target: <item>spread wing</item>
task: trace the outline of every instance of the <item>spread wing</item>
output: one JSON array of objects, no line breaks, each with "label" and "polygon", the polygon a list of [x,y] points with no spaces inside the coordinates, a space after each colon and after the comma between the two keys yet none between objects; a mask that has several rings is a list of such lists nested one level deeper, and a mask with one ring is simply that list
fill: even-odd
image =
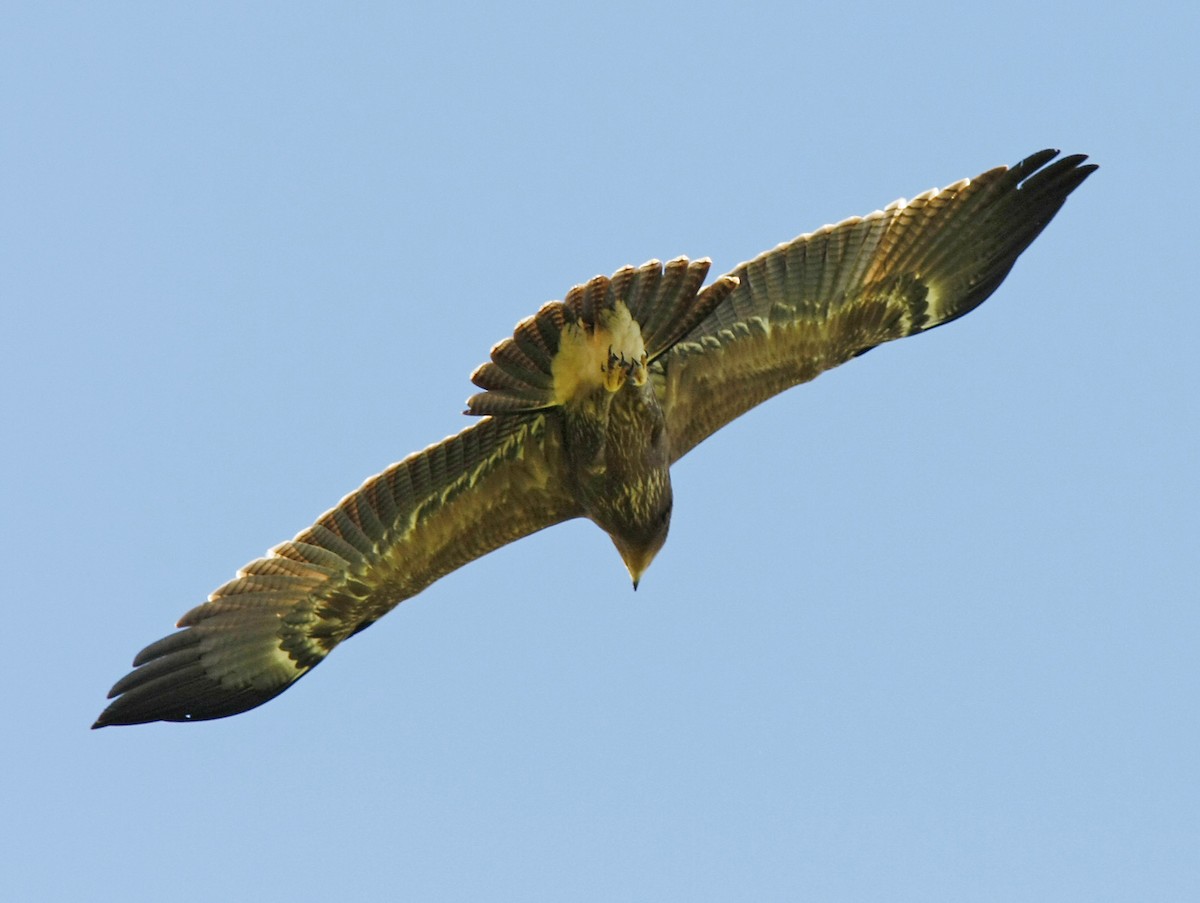
[{"label": "spread wing", "polygon": [[768,398],[880,344],[946,323],[976,308],[998,287],[1017,259],[1055,215],[1070,194],[1096,167],[1077,154],[1051,163],[1059,152],[1045,149],[1010,168],[1001,167],[861,217],[803,235],[735,268],[729,275],[739,278],[738,288],[658,364],[654,374],[666,414],[674,461],[721,427]]},{"label": "spread wing", "polygon": [[145,648],[134,660],[135,669],[111,689],[112,702],[93,726],[210,719],[236,714],[259,705],[279,694],[320,662],[333,647],[442,576],[500,546],[582,513],[566,488],[557,423],[542,413],[486,418],[458,434],[409,457],[371,479],[299,535],[252,562],[179,621],[180,630]]}]

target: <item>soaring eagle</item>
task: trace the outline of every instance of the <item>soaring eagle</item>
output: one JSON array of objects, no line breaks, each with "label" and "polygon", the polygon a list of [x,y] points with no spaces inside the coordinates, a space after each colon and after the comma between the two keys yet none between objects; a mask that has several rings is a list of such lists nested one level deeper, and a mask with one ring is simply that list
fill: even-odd
[{"label": "soaring eagle", "polygon": [[461,432],[410,456],[370,479],[300,534],[253,561],[178,621],[179,630],[144,648],[108,695],[112,701],[92,726],[213,719],[247,711],[277,696],[323,660],[333,648],[444,575],[507,543],[571,518],[588,517],[610,535],[635,585],[666,540],[672,508],[670,466],[709,435],[764,400],[886,342],[945,324],[982,304],[1095,165],[1045,149],[1009,168],[1003,166],[782,243],[703,287],[710,260],[653,261],[581,284],[518,324],[471,377],[480,391],[467,401],[467,413],[483,418]]}]

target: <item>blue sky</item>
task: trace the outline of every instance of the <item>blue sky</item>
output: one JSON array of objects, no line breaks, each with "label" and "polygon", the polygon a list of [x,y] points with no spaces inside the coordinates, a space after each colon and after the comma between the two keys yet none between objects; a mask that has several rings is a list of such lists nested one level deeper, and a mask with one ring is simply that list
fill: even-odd
[{"label": "blue sky", "polygon": [[[1198,13],[1175,4],[916,4],[548,5],[8,4],[0,34],[0,369],[7,434],[2,455],[9,713],[0,757],[4,899],[659,900],[1187,900],[1200,893],[1197,680],[1197,304],[1193,294]],[[679,463],[671,538],[635,594],[606,536],[578,521],[508,547],[443,580],[346,645],[294,689],[256,712],[208,724],[87,730],[134,654],[254,556],[298,531],[372,473],[461,427],[469,373],[515,322],[578,281],[653,257],[710,255],[718,272],[795,235],[1051,146],[1089,154],[1101,165],[984,307],[949,327],[886,347],[750,412]]]}]

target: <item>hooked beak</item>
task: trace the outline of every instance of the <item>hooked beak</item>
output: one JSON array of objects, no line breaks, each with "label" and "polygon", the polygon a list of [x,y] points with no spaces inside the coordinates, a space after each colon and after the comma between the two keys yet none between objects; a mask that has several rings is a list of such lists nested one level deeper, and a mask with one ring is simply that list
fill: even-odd
[{"label": "hooked beak", "polygon": [[630,545],[614,539],[614,542],[631,577],[633,588],[636,591],[643,575],[653,560],[661,546],[651,547],[642,547]]}]

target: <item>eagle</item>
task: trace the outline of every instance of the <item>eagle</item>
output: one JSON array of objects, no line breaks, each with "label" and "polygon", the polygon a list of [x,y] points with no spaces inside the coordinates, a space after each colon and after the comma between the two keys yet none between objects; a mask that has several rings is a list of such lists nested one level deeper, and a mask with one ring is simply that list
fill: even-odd
[{"label": "eagle", "polygon": [[950,322],[976,308],[996,290],[1016,261],[1096,166],[1051,149],[887,206],[784,242],[704,286],[710,259],[654,261],[590,279],[520,322],[470,378],[480,391],[468,399],[466,413],[481,418],[460,432],[405,458],[364,483],[297,536],[249,563],[177,622],[178,630],[142,649],[92,727],[162,721],[198,721],[236,715],[269,701],[313,669],[339,644],[443,576],[497,548],[566,520],[587,516],[610,536],[635,586],[667,539],[672,509],[671,465],[717,430],[765,400],[884,343]]}]

